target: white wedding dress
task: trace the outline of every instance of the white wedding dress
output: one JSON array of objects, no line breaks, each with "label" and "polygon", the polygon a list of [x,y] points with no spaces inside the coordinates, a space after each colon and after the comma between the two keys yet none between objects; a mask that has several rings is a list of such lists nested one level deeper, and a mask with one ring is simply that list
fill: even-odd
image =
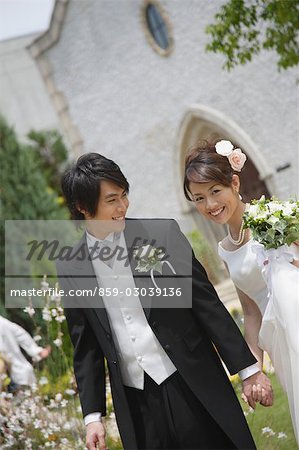
[{"label": "white wedding dress", "polygon": [[[256,251],[258,244],[251,238],[248,242],[234,251],[226,251],[219,242],[218,250],[220,256],[227,265],[232,280],[237,287],[255,301],[262,314],[263,318],[259,336],[259,346],[269,354],[277,376],[288,397],[289,406],[296,438],[299,444],[299,269],[289,263],[282,251],[280,256],[274,251],[269,262],[265,267],[261,262],[266,258],[261,258],[259,267]],[[286,249],[299,260],[298,247],[294,245]],[[264,267],[263,274],[261,267]]]}]

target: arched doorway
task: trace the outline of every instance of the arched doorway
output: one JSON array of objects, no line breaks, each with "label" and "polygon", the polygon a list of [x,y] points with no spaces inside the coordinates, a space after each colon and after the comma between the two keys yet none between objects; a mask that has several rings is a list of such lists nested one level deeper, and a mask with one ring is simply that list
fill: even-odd
[{"label": "arched doorway", "polygon": [[[198,104],[191,106],[184,116],[180,127],[178,141],[178,153],[180,159],[178,162],[180,180],[183,178],[185,155],[189,148],[194,145],[201,139],[215,140],[220,139],[228,139],[243,150],[247,154],[248,159],[240,175],[242,188],[241,191],[244,201],[248,201],[259,197],[263,194],[269,197],[274,189],[273,184],[273,176],[274,170],[253,141],[236,123],[221,113],[211,108]],[[186,216],[189,214],[193,217],[194,226],[200,229],[204,234],[212,247],[216,251],[218,242],[227,234],[225,225],[222,227],[201,217],[196,211],[194,205],[186,200],[182,195],[181,200],[182,210]]]}]

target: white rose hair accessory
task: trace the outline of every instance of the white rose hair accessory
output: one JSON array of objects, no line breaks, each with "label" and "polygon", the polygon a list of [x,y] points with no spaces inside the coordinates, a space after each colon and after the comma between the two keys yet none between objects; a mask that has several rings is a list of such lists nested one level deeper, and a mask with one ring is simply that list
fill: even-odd
[{"label": "white rose hair accessory", "polygon": [[226,140],[222,140],[218,142],[217,142],[215,146],[216,150],[217,153],[228,158],[228,160],[233,170],[240,172],[244,165],[247,158],[240,148],[236,148],[235,150],[233,145],[230,141]]}]

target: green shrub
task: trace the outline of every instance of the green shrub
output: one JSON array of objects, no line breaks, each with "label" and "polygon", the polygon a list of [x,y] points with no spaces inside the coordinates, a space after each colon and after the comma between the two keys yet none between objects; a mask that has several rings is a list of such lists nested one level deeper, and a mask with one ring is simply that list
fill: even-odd
[{"label": "green shrub", "polygon": [[[33,147],[27,144],[20,143],[13,128],[8,125],[3,117],[0,116],[0,154],[1,168],[0,203],[1,207],[0,240],[1,247],[0,254],[0,273],[1,277],[0,292],[0,313],[4,315],[24,326],[28,323],[27,318],[20,310],[14,309],[5,310],[4,305],[4,251],[4,220],[12,220],[65,219],[69,217],[66,209],[62,204],[61,199],[53,189],[49,187],[49,183],[44,175],[41,160],[37,158],[37,144]],[[59,140],[59,152],[62,156],[61,143]],[[51,153],[51,149],[48,144],[48,153]],[[37,138],[34,134],[30,139]],[[62,160],[64,156],[55,159]]]}]

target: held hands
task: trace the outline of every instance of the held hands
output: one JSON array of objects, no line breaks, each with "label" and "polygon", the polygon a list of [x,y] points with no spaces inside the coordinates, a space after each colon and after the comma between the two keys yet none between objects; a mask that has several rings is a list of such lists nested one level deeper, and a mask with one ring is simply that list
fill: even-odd
[{"label": "held hands", "polygon": [[259,403],[265,407],[273,405],[273,392],[270,380],[266,375],[261,372],[257,372],[243,381],[242,395],[242,399],[247,403],[248,403],[251,408],[255,409],[256,403]]},{"label": "held hands", "polygon": [[89,450],[105,450],[107,449],[105,439],[106,432],[104,426],[101,421],[96,421],[98,422],[93,422],[89,423],[86,427],[86,445],[88,449]]}]

